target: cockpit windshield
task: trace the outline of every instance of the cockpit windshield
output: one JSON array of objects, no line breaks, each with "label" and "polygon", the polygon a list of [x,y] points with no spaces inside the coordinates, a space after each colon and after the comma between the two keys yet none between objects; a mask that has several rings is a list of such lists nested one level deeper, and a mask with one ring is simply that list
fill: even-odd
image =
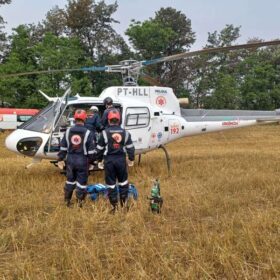
[{"label": "cockpit windshield", "polygon": [[51,102],[47,107],[42,110],[36,115],[31,119],[19,127],[21,129],[29,130],[48,134],[52,132],[56,124],[64,110],[67,104],[67,98],[70,93],[70,89],[71,88],[67,89],[64,95],[55,102]]},{"label": "cockpit windshield", "polygon": [[47,107],[43,109],[36,115],[28,121],[22,124],[19,128],[33,131],[46,133],[50,133],[56,114],[56,108],[58,104],[56,103],[51,102]]}]

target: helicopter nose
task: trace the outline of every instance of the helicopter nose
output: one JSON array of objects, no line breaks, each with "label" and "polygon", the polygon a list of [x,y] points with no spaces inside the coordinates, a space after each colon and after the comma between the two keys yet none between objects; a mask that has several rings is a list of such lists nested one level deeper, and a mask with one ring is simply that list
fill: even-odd
[{"label": "helicopter nose", "polygon": [[16,145],[19,139],[18,140],[18,136],[16,132],[17,131],[15,131],[10,134],[9,135],[5,140],[5,144],[6,148],[14,152],[18,152],[16,148]]},{"label": "helicopter nose", "polygon": [[18,129],[13,132],[6,138],[5,143],[6,147],[10,150],[14,152],[20,153],[26,156],[34,156],[40,147],[43,141],[41,137],[34,136],[34,134],[31,138],[29,134],[28,131],[26,131]]}]

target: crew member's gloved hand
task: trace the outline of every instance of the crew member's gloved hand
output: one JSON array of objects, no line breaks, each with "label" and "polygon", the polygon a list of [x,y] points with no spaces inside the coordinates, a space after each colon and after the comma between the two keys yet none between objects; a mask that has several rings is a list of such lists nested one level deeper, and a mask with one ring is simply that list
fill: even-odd
[{"label": "crew member's gloved hand", "polygon": [[59,160],[61,161],[58,161],[57,166],[58,164],[59,169],[63,170],[65,166],[65,162],[63,160]]},{"label": "crew member's gloved hand", "polygon": [[98,168],[100,169],[104,169],[104,165],[103,160],[102,162],[98,162]]},{"label": "crew member's gloved hand", "polygon": [[134,161],[127,160],[129,161],[127,162],[129,167],[133,167],[134,165]]}]

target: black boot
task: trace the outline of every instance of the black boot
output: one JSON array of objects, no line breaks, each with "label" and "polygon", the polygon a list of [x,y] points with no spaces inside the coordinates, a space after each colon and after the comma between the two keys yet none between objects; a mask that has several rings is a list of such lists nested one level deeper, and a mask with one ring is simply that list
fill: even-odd
[{"label": "black boot", "polygon": [[70,207],[71,205],[71,201],[69,199],[65,199],[65,203],[66,207]]},{"label": "black boot", "polygon": [[118,206],[117,204],[114,205],[112,205],[112,209],[110,210],[110,214],[115,214],[116,210],[117,212]]},{"label": "black boot", "polygon": [[120,199],[120,203],[121,207],[127,206],[126,204],[128,197],[128,186],[121,186],[119,187]]},{"label": "black boot", "polygon": [[113,215],[117,209],[118,201],[118,192],[116,187],[113,189],[109,189],[108,192],[108,197],[111,204],[113,208],[112,209],[111,211],[110,211]]},{"label": "black boot", "polygon": [[83,206],[83,200],[79,199],[77,199],[77,203],[78,207],[82,208]]},{"label": "black boot", "polygon": [[64,192],[64,197],[65,205],[68,207],[70,207],[71,204],[71,200],[73,192],[74,191],[70,191],[65,189]]},{"label": "black boot", "polygon": [[78,207],[82,208],[83,207],[83,203],[86,197],[86,193],[87,194],[85,190],[80,188],[77,188],[76,191],[76,195]]}]

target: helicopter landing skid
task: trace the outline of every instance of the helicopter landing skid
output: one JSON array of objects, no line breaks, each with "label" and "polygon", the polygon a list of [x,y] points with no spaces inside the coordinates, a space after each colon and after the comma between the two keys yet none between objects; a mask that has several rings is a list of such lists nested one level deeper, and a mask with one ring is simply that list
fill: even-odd
[{"label": "helicopter landing skid", "polygon": [[171,174],[170,175],[171,167],[171,159],[165,146],[164,145],[160,145],[158,148],[163,150],[165,154],[166,158],[167,165],[169,177]]},{"label": "helicopter landing skid", "polygon": [[[50,163],[59,168],[58,163],[58,161],[57,160],[53,160],[51,161],[50,162]],[[60,174],[66,175],[66,166],[62,169],[60,169]]]},{"label": "helicopter landing skid", "polygon": [[141,154],[139,154],[138,159],[138,167],[140,165],[141,161]]},{"label": "helicopter landing skid", "polygon": [[41,162],[41,159],[35,158],[33,158],[32,162],[25,166],[25,169],[28,169],[32,167],[32,166]]}]

